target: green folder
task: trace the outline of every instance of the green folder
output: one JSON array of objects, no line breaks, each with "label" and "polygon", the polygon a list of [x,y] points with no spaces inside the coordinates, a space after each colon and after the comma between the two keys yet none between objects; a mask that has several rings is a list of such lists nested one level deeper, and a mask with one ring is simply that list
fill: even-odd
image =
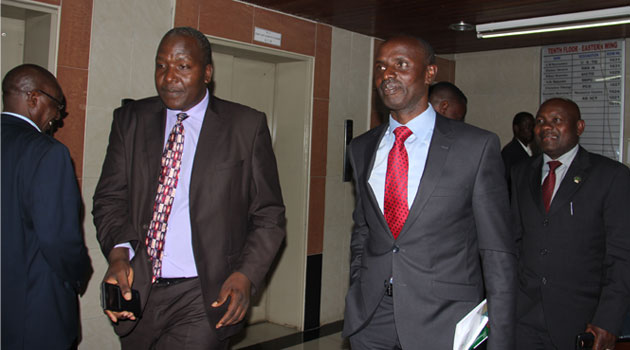
[{"label": "green folder", "polygon": [[489,329],[488,325],[486,325],[479,334],[469,349],[469,350],[473,350],[475,349],[488,338],[489,333]]}]

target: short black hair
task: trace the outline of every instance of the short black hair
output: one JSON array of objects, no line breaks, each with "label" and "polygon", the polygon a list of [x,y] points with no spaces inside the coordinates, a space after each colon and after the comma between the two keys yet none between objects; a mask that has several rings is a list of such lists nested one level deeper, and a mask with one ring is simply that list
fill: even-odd
[{"label": "short black hair", "polygon": [[467,98],[463,92],[455,85],[449,82],[445,81],[441,81],[431,85],[428,92],[430,98],[434,93],[444,98],[448,96],[449,97],[456,100],[465,105],[467,105]]},{"label": "short black hair", "polygon": [[425,56],[425,64],[427,65],[431,65],[435,64],[436,59],[435,58],[435,52],[432,46],[425,40],[421,38],[415,38],[423,49]]},{"label": "short black hair", "polygon": [[161,40],[161,42],[167,37],[179,35],[183,36],[187,36],[192,38],[196,40],[198,45],[202,52],[203,56],[203,66],[213,65],[211,44],[205,35],[199,31],[191,27],[175,27],[170,30],[165,34]]},{"label": "short black hair", "polygon": [[569,104],[574,110],[574,111],[577,115],[577,119],[580,120],[581,118],[581,112],[579,107],[576,102],[568,98],[560,97],[554,97],[547,100],[541,104],[541,106],[547,103],[555,100],[556,101],[560,101]]},{"label": "short black hair", "polygon": [[425,40],[419,37],[414,36],[402,33],[401,34],[395,35],[388,38],[385,42],[387,42],[391,40],[404,39],[411,41],[415,41],[419,46],[419,48],[423,51],[424,57],[424,65],[434,65],[436,60],[435,57],[435,52],[432,46]]},{"label": "short black hair", "polygon": [[534,119],[534,117],[531,113],[523,111],[516,114],[513,119],[513,125],[517,125],[524,121],[526,119]]}]

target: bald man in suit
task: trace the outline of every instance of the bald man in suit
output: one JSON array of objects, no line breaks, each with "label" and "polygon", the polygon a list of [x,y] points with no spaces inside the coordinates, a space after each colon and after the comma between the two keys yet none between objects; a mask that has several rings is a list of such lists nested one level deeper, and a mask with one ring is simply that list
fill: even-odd
[{"label": "bald man in suit", "polygon": [[571,100],[555,98],[542,103],[536,115],[534,133],[536,141],[544,153],[521,163],[512,169],[512,208],[519,245],[519,278],[517,340],[517,349],[529,349],[561,350],[574,348],[577,333],[588,332],[595,336],[594,350],[613,349],[630,301],[630,214],[630,170],[623,164],[587,151],[577,143],[585,128],[578,106]]},{"label": "bald man in suit", "polygon": [[2,83],[3,101],[2,124],[2,177],[2,245],[2,349],[68,349],[76,345],[79,335],[79,314],[77,293],[83,291],[91,270],[91,266],[83,236],[81,217],[81,198],[69,152],[63,144],[46,134],[53,129],[64,113],[64,94],[54,76],[44,68],[29,63],[9,70]]}]

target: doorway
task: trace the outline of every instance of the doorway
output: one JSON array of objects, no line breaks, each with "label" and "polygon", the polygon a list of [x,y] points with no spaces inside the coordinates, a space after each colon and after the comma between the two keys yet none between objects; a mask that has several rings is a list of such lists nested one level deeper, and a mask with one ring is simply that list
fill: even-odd
[{"label": "doorway", "polygon": [[55,74],[56,68],[58,25],[58,6],[27,2],[3,0],[1,7],[1,44],[2,48],[1,57],[1,72],[2,78],[11,69],[23,63],[32,63],[42,66]]}]

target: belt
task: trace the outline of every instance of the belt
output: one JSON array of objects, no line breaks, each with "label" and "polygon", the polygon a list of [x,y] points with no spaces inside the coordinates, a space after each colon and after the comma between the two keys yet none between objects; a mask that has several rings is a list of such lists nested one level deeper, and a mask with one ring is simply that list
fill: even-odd
[{"label": "belt", "polygon": [[191,280],[198,278],[196,276],[194,277],[170,278],[157,278],[153,285],[156,286],[160,287],[164,287],[174,285]]}]

